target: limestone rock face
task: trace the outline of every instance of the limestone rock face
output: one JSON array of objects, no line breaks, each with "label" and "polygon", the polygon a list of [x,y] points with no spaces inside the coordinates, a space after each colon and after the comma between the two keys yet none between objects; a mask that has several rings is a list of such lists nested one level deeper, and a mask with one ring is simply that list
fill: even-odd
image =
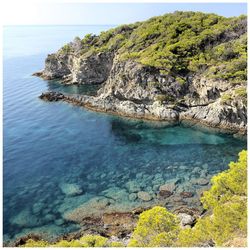
[{"label": "limestone rock face", "polygon": [[[99,84],[104,82],[108,78],[111,68],[113,59],[113,55],[110,53],[100,53],[90,56],[82,56],[77,53],[66,53],[59,52],[52,54],[48,55],[45,62],[45,67],[44,71],[39,75],[47,80],[56,79],[61,79],[62,82],[69,84]],[[74,44],[74,50],[78,51],[80,45]]]},{"label": "limestone rock face", "polygon": [[[199,124],[232,133],[237,134],[246,134],[247,128],[247,111],[246,82],[242,82],[232,83],[227,80],[219,79],[211,77],[199,71],[186,73],[183,75],[176,76],[159,67],[145,65],[132,58],[123,59],[121,55],[123,53],[117,44],[112,47],[108,46],[101,50],[91,50],[91,43],[95,43],[102,46],[105,41],[99,40],[98,36],[92,36],[88,42],[83,44],[81,39],[77,38],[72,42],[68,44],[55,53],[48,55],[45,62],[45,70],[33,74],[48,80],[53,79],[57,79],[66,84],[101,84],[96,96],[80,96],[70,95],[62,97],[48,96],[43,96],[43,100],[54,101],[63,100],[98,111],[105,112],[131,117],[144,119],[168,121],[175,124],[181,123],[190,124]],[[232,33],[225,33],[222,37],[223,41],[215,41],[219,43],[234,39],[237,39],[246,32],[246,20],[243,22],[239,22],[238,28]],[[130,35],[134,28],[126,27],[116,30],[120,35],[125,34]],[[114,33],[109,38],[118,34]]]},{"label": "limestone rock face", "polygon": [[137,101],[141,103],[148,103],[154,101],[155,97],[163,92],[165,94],[172,94],[173,91],[176,96],[181,96],[181,92],[183,91],[184,87],[176,83],[173,77],[166,75],[162,75],[159,70],[155,68],[142,65],[134,61],[130,60],[122,62],[116,56],[113,62],[113,66],[111,70],[108,78],[103,87],[98,93],[106,96],[111,94],[115,97],[122,100],[130,100],[135,102]]},{"label": "limestone rock face", "polygon": [[45,68],[41,76],[46,79],[49,80],[58,78],[62,78],[70,74],[70,68],[72,67],[73,61],[72,63],[72,58],[70,55],[66,54],[49,54],[46,59],[45,64]]},{"label": "limestone rock face", "polygon": [[109,53],[99,53],[93,56],[87,57],[74,58],[74,63],[72,68],[71,71],[72,82],[74,83],[83,84],[98,84],[102,83],[108,78],[109,74],[112,64],[113,56]]}]

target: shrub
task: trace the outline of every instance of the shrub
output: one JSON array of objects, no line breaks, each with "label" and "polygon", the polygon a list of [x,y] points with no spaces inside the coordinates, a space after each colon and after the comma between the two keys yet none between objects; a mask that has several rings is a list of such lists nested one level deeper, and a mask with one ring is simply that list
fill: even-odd
[{"label": "shrub", "polygon": [[125,247],[123,243],[119,242],[111,242],[109,245],[109,247]]},{"label": "shrub", "polygon": [[104,237],[97,235],[86,235],[84,236],[78,240],[66,241],[68,240],[61,240],[53,244],[49,244],[48,242],[44,241],[40,241],[28,240],[24,246],[25,247],[101,247],[116,246],[114,247],[122,246],[119,242],[109,245],[108,243],[108,239]]},{"label": "shrub", "polygon": [[247,152],[248,151],[244,150],[239,153],[239,158],[238,162],[231,162],[229,165],[229,169],[213,177],[211,181],[212,182],[212,186],[210,190],[205,192],[201,200],[203,204],[204,208],[208,209],[209,208],[214,208],[220,205],[230,201],[237,196],[241,196],[245,197],[247,194]]},{"label": "shrub", "polygon": [[25,247],[48,247],[49,245],[49,243],[45,241],[41,240],[37,241],[35,241],[31,239],[30,239],[25,243],[26,244],[22,246]]},{"label": "shrub", "polygon": [[97,235],[86,235],[86,236],[81,237],[79,241],[82,247],[104,247],[108,246],[108,239],[104,237]]},{"label": "shrub", "polygon": [[149,210],[145,211],[139,216],[139,220],[130,240],[129,245],[131,247],[163,247],[172,246],[176,240],[180,229],[179,224],[177,217],[173,214],[167,211],[167,209],[162,207],[157,206]]},{"label": "shrub", "polygon": [[154,82],[147,82],[148,87],[152,87],[150,88],[155,87],[161,86],[160,85],[160,83],[156,81]]},{"label": "shrub", "polygon": [[[232,34],[238,31],[242,24],[246,16],[227,18],[213,14],[207,14],[199,12],[177,12],[172,13],[157,17],[151,18],[144,22],[138,22],[134,24],[120,26],[101,33],[97,36],[88,34],[82,39],[82,54],[86,56],[100,52],[110,52],[116,51],[119,56],[118,60],[127,60],[131,59],[148,66],[155,67],[165,74],[181,78],[189,73],[197,72],[206,75],[210,78],[223,79],[232,82],[242,82],[247,80],[247,36],[245,31],[240,37],[226,41],[222,38],[227,34]],[[69,53],[71,48],[66,45],[61,49],[62,53]]]},{"label": "shrub", "polygon": [[184,85],[186,81],[186,80],[180,77],[176,77],[176,80],[179,84]]},{"label": "shrub", "polygon": [[226,104],[232,101],[232,96],[228,94],[225,94],[221,96],[221,102],[220,100],[221,104]]},{"label": "shrub", "polygon": [[247,98],[247,94],[246,89],[245,87],[240,87],[242,88],[238,88],[235,90],[235,94],[238,96],[245,98]]},{"label": "shrub", "polygon": [[71,241],[62,240],[52,245],[54,247],[71,247],[71,246],[73,242]]},{"label": "shrub", "polygon": [[64,54],[71,52],[71,48],[69,44],[64,45],[61,49],[62,53],[66,53]]},{"label": "shrub", "polygon": [[212,215],[199,219],[198,221],[192,229],[187,229],[180,232],[178,245],[187,247],[194,246],[207,246],[212,243],[218,246],[223,246],[230,240],[239,236],[242,237],[246,237],[247,233],[247,151],[244,150],[239,153],[239,158],[238,162],[231,162],[229,165],[229,169],[217,175],[212,178],[212,186],[209,191],[205,191],[203,197],[201,198],[204,208],[212,210]]}]

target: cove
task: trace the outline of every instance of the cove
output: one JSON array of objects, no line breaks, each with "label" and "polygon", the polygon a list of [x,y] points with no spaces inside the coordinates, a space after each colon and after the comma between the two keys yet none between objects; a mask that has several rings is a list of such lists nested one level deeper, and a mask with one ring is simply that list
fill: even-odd
[{"label": "cove", "polygon": [[[98,215],[98,211],[127,211],[135,208],[163,203],[169,210],[175,210],[182,206],[199,207],[199,196],[201,191],[209,187],[209,182],[212,176],[226,169],[229,162],[237,159],[238,152],[246,148],[246,141],[236,139],[229,135],[204,131],[180,126],[169,127],[162,123],[141,121],[93,112],[65,103],[47,103],[37,98],[43,90],[55,90],[60,87],[60,91],[74,93],[85,93],[92,90],[80,89],[75,86],[65,88],[57,83],[50,83],[30,75],[38,69],[42,67],[47,51],[42,54],[26,55],[4,58],[4,157],[3,176],[4,192],[3,196],[4,228],[4,240],[8,241],[30,233],[41,234],[48,238],[79,230],[80,226],[77,215],[79,211],[88,211],[92,207],[92,212]],[[160,187],[167,183],[174,183],[172,193],[169,197],[158,197]],[[26,41],[34,34],[29,30]],[[190,197],[184,197],[183,192],[188,192]]]}]

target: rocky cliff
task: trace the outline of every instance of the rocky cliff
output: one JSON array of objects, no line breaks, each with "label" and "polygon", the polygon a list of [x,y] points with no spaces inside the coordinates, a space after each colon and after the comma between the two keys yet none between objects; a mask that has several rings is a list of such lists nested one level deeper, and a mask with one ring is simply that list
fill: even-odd
[{"label": "rocky cliff", "polygon": [[36,74],[48,80],[57,79],[66,84],[101,84],[97,96],[77,95],[64,95],[56,93],[42,94],[42,98],[50,101],[63,100],[99,111],[114,113],[126,116],[146,119],[165,120],[175,123],[184,122],[200,123],[207,126],[225,130],[235,133],[246,133],[247,127],[247,96],[246,92],[247,44],[247,18],[243,16],[232,18],[226,18],[211,14],[205,14],[198,12],[176,12],[174,13],[152,18],[145,22],[122,26],[102,33],[98,36],[94,35],[86,35],[83,39],[77,38],[72,42],[66,45],[57,52],[47,56],[44,70]]}]

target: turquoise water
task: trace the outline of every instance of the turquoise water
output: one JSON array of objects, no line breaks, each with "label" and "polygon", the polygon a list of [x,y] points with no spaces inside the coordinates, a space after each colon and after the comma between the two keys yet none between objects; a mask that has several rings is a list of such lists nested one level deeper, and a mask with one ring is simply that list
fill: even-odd
[{"label": "turquoise water", "polygon": [[[70,86],[64,87],[56,82],[48,82],[30,75],[34,72],[43,68],[46,55],[54,51],[66,42],[71,40],[76,36],[82,36],[87,33],[97,33],[109,26],[44,26],[38,27],[25,26],[21,27],[4,27],[4,91],[3,95],[4,113],[3,185],[4,237],[6,241],[26,234],[30,232],[43,233],[55,236],[80,229],[78,223],[70,221],[67,215],[82,204],[87,204],[97,198],[102,199],[108,199],[110,205],[106,209],[129,209],[140,206],[158,204],[157,194],[160,186],[167,182],[175,180],[176,184],[174,195],[167,198],[166,208],[173,209],[181,205],[192,206],[198,206],[198,191],[209,186],[196,182],[200,178],[208,180],[215,174],[227,168],[229,162],[236,159],[239,151],[246,147],[246,142],[236,139],[229,135],[210,133],[180,126],[170,127],[161,123],[132,120],[93,112],[64,103],[46,103],[38,98],[40,93],[49,89],[71,93],[95,93],[96,88]],[[137,197],[138,191],[146,191],[151,197],[151,201],[143,201]],[[191,192],[194,197],[180,200],[174,199],[183,191]]]}]

